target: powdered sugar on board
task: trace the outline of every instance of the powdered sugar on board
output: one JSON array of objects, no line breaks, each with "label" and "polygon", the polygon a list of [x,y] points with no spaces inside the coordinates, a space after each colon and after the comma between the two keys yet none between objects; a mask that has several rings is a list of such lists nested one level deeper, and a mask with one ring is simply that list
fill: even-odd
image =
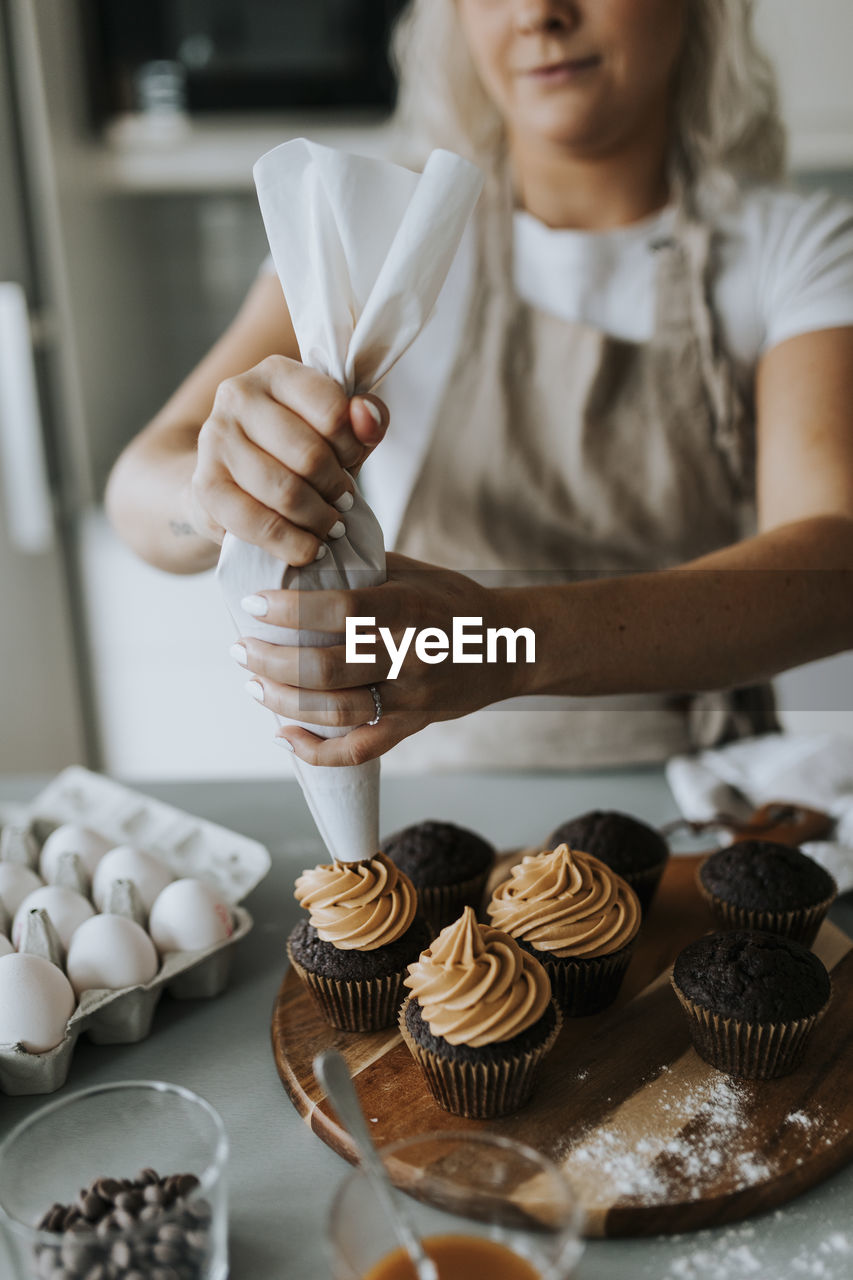
[{"label": "powdered sugar on board", "polygon": [[756,1119],[755,1099],[768,1083],[739,1080],[711,1069],[691,1050],[663,1069],[596,1126],[554,1153],[589,1211],[627,1203],[650,1205],[700,1200],[723,1182],[731,1193],[774,1179],[783,1164],[800,1163],[820,1145],[831,1146],[838,1134],[838,1120],[823,1111],[794,1110],[784,1116],[771,1143]]},{"label": "powdered sugar on board", "polygon": [[[679,1014],[664,974],[630,1005],[622,1018],[618,1012],[590,1044],[586,1061],[578,1054],[573,1085],[573,1114],[580,1119],[548,1152],[562,1164],[586,1212],[589,1235],[633,1233],[669,1222],[696,1225],[742,1216],[785,1201],[842,1164],[853,1146],[850,1111],[849,1066],[853,1044],[853,993],[850,988],[850,938],[825,923],[814,947],[833,975],[835,991],[829,1015],[818,1026],[801,1068],[787,1078],[749,1082],[714,1070],[686,1045],[669,1058],[676,1042],[663,1040],[670,1014]],[[637,1074],[630,1092],[624,1088],[633,1071]],[[585,1100],[591,1107],[588,1122],[583,1119]],[[647,1034],[653,1023],[659,1027],[657,1036]],[[632,1006],[637,1016],[627,1022]],[[638,1049],[645,1031],[644,1051]]]}]

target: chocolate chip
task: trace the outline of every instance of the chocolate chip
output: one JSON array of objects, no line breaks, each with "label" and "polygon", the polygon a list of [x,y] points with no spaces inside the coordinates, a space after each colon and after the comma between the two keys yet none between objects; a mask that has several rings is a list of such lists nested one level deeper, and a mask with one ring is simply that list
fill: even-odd
[{"label": "chocolate chip", "polygon": [[96,1178],[91,1185],[91,1190],[101,1198],[106,1201],[112,1203],[121,1189],[121,1183],[117,1179],[109,1177]]},{"label": "chocolate chip", "polygon": [[67,1212],[67,1206],[55,1202],[38,1223],[38,1230],[53,1231],[62,1231],[64,1224],[65,1216]]},{"label": "chocolate chip", "polygon": [[91,1222],[98,1222],[108,1210],[109,1206],[108,1202],[95,1192],[91,1190],[83,1190],[77,1200],[77,1206],[81,1211],[84,1218]]},{"label": "chocolate chip", "polygon": [[177,1194],[182,1197],[189,1195],[192,1191],[200,1185],[198,1177],[191,1173],[184,1173],[186,1174],[176,1175]]},{"label": "chocolate chip", "polygon": [[133,1252],[127,1241],[121,1240],[117,1240],[112,1246],[110,1252],[110,1261],[117,1266],[123,1268],[127,1268],[131,1263],[133,1256]]},{"label": "chocolate chip", "polygon": [[208,1201],[200,1198],[195,1200],[188,1204],[185,1211],[188,1217],[194,1219],[197,1223],[206,1225],[210,1222],[212,1215],[212,1211]]},{"label": "chocolate chip", "polygon": [[143,1194],[143,1198],[145,1202],[152,1205],[159,1206],[164,1203],[165,1195],[162,1187],[158,1184],[149,1183],[145,1187]]},{"label": "chocolate chip", "polygon": [[153,1246],[152,1251],[152,1255],[155,1261],[166,1266],[174,1266],[181,1261],[182,1252],[180,1247],[177,1247],[172,1243],[160,1241]]},{"label": "chocolate chip", "polygon": [[160,1181],[160,1177],[154,1169],[150,1167],[141,1169],[136,1178],[136,1183],[145,1186],[151,1184],[155,1184]]},{"label": "chocolate chip", "polygon": [[84,1271],[97,1259],[96,1247],[84,1240],[75,1238],[73,1231],[64,1233],[60,1254],[63,1266],[73,1272]]},{"label": "chocolate chip", "polygon": [[179,1176],[175,1175],[171,1175],[161,1180],[160,1185],[164,1195],[164,1202],[168,1204],[173,1203],[178,1194],[178,1188]]},{"label": "chocolate chip", "polygon": [[136,1215],[143,1205],[143,1197],[139,1189],[121,1191],[115,1198],[114,1202],[117,1209],[123,1210],[131,1214]]},{"label": "chocolate chip", "polygon": [[187,1246],[190,1251],[202,1254],[207,1251],[209,1244],[209,1237],[206,1232],[199,1230],[188,1230],[185,1237]]},{"label": "chocolate chip", "polygon": [[129,1211],[120,1207],[116,1207],[111,1216],[113,1221],[120,1230],[125,1231],[131,1231],[137,1226],[137,1219],[135,1215]]},{"label": "chocolate chip", "polygon": [[175,1245],[180,1245],[185,1237],[185,1233],[183,1229],[175,1223],[166,1223],[160,1227],[157,1233],[158,1239],[165,1243]]}]

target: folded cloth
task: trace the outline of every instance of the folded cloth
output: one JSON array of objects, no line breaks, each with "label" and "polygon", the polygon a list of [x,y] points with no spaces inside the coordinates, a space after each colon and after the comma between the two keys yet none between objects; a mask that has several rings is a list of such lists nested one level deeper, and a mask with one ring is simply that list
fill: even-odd
[{"label": "folded cloth", "polygon": [[796,803],[825,811],[835,820],[834,840],[805,843],[801,848],[835,877],[840,893],[853,889],[853,737],[838,735],[796,735],[781,733],[740,740],[725,747],[672,758],[666,766],[666,778],[684,818],[693,822],[712,822],[720,813],[746,819],[754,809],[772,801]]},{"label": "folded cloth", "polygon": [[[266,231],[304,363],[334,378],[349,396],[370,392],[412,343],[429,318],[481,188],[482,174],[470,163],[444,150],[433,151],[421,175],[387,162],[350,155],[298,138],[267,153],[255,164],[254,175]],[[226,534],[216,574],[239,634],[286,646],[341,644],[343,636],[288,630],[267,624],[242,610],[241,599],[265,589],[351,588],[378,585],[386,580],[384,541],[380,525],[359,492],[345,519],[346,535],[329,543],[327,556],[306,568],[292,568],[261,549]],[[294,769],[320,833],[332,857],[342,862],[372,857],[379,847],[379,761],[337,768],[312,766],[293,756]],[[296,722],[324,737],[340,736],[349,730]]]}]

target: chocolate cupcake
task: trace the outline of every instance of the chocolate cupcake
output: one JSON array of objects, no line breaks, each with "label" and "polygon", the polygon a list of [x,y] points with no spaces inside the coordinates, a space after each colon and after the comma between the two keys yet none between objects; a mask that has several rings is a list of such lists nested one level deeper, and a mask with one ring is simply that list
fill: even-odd
[{"label": "chocolate cupcake", "polygon": [[393,1026],[403,994],[402,986],[407,967],[428,942],[432,933],[423,917],[417,913],[417,897],[411,882],[381,853],[366,862],[326,864],[306,871],[296,880],[295,897],[309,913],[309,922],[301,921],[291,933],[286,947],[293,968],[308,988],[328,1022],[344,1031],[370,1031]]},{"label": "chocolate cupcake", "polygon": [[811,944],[837,892],[835,881],[830,874],[797,848],[769,841],[749,840],[735,843],[712,854],[701,864],[698,874],[699,888],[719,923],[726,927],[758,929],[796,939],[805,945]]},{"label": "chocolate cupcake", "polygon": [[400,1034],[419,1066],[435,1101],[448,1112],[469,1118],[487,1119],[517,1111],[532,1093],[539,1064],[556,1039],[563,1019],[551,997],[550,982],[542,966],[501,930],[477,923],[473,909],[468,905],[458,920],[445,928],[410,967],[405,983],[411,993],[399,1013]]},{"label": "chocolate cupcake", "polygon": [[830,1002],[831,978],[819,958],[801,944],[776,934],[747,930],[710,934],[688,945],[676,959],[671,982],[686,1015],[693,1043],[699,1055],[719,1070],[747,1078],[766,1079],[790,1073],[800,1063],[810,1034]]},{"label": "chocolate cupcake", "polygon": [[437,933],[446,925],[457,919],[467,904],[479,912],[487,880],[495,861],[495,849],[474,832],[447,822],[429,820],[412,825],[387,838],[381,849],[412,882],[417,890],[419,907]]},{"label": "chocolate cupcake", "polygon": [[498,885],[487,908],[492,924],[510,934],[521,946],[545,966],[556,999],[563,1011],[573,1017],[597,1013],[615,1000],[627,968],[641,920],[641,908],[636,894],[624,880],[597,858],[563,844],[554,850],[526,856],[512,869],[509,879]]},{"label": "chocolate cupcake", "polygon": [[545,846],[551,850],[563,843],[592,855],[610,867],[632,887],[639,898],[643,913],[647,913],[670,855],[667,842],[657,830],[633,817],[618,811],[592,810],[560,825],[548,838]]}]

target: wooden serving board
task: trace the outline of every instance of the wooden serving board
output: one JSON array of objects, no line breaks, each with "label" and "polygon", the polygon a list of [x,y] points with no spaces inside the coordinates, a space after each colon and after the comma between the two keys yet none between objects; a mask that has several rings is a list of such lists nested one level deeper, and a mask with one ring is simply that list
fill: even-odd
[{"label": "wooden serving board", "polygon": [[671,858],[655,901],[643,928],[617,1004],[600,1015],[566,1021],[556,1045],[543,1064],[534,1097],[517,1115],[492,1121],[465,1121],[436,1106],[397,1031],[357,1034],[336,1031],[324,1022],[296,975],[289,970],[280,989],[273,1013],[272,1039],[277,1069],[294,1105],[317,1135],[348,1160],[356,1161],[351,1142],[313,1077],[313,1055],[334,1046],[346,1057],[378,1145],[429,1131],[494,1131],[527,1143],[554,1159],[571,1179],[585,1211],[587,1236],[633,1236],[678,1232],[731,1222],[780,1205],[829,1176],[853,1157],[853,941],[833,925],[825,922],[814,947],[832,974],[833,996],[829,1011],[814,1032],[801,1067],[789,1077],[763,1082],[739,1081],[709,1067],[694,1052],[669,976],[673,959],[683,946],[714,926],[694,882],[700,855]]}]

